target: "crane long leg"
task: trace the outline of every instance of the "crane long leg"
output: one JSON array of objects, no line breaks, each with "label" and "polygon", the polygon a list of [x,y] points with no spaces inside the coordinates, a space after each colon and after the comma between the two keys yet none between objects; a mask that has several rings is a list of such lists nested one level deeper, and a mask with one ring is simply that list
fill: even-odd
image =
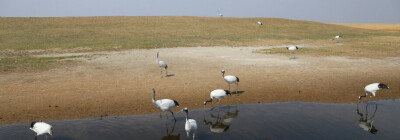
[{"label": "crane long leg", "polygon": [[193,140],[195,139],[195,132],[193,132]]},{"label": "crane long leg", "polygon": [[176,119],[173,112],[171,111],[170,111],[174,118],[174,119],[176,123]]},{"label": "crane long leg", "polygon": [[228,82],[229,88],[229,92],[230,90],[230,84]]},{"label": "crane long leg", "polygon": [[235,85],[236,83],[236,95],[238,91],[237,89],[238,87],[238,83],[236,81]]},{"label": "crane long leg", "polygon": [[189,135],[189,131],[187,131],[187,136],[188,140],[190,139]]},{"label": "crane long leg", "polygon": [[162,78],[163,77],[162,70],[161,66],[160,68],[160,73]]},{"label": "crane long leg", "polygon": [[166,72],[166,76],[168,76],[167,68],[165,68]]}]

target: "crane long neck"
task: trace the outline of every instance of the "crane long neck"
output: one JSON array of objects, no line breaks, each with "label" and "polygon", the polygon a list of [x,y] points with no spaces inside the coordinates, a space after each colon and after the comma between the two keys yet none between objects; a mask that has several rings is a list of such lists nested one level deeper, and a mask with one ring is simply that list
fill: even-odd
[{"label": "crane long neck", "polygon": [[188,121],[188,111],[184,111],[186,112],[186,121]]},{"label": "crane long neck", "polygon": [[152,100],[154,104],[155,102],[155,91],[153,89],[153,97]]},{"label": "crane long neck", "polygon": [[159,54],[157,52],[157,64],[159,61]]},{"label": "crane long neck", "polygon": [[210,100],[206,100],[204,104],[205,106],[208,102],[212,102],[213,98],[210,98]]},{"label": "crane long neck", "polygon": [[224,73],[222,71],[222,78],[224,78]]}]

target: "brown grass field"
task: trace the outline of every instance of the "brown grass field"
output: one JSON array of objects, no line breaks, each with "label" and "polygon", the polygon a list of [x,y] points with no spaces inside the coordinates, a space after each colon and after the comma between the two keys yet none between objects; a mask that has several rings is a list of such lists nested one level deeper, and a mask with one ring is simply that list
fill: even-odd
[{"label": "brown grass field", "polygon": [[365,29],[371,30],[375,30],[391,32],[400,32],[400,24],[337,24],[335,25],[340,25],[349,27]]},{"label": "brown grass field", "polygon": [[[376,82],[386,83],[391,88],[378,92],[377,97],[365,100],[395,99],[400,97],[400,33],[391,30],[397,30],[396,26],[387,26],[383,31],[376,26],[370,29],[356,28],[342,24],[336,25],[305,21],[298,21],[282,19],[261,18],[264,24],[261,28],[255,22],[257,18],[222,18],[180,17],[88,17],[84,18],[0,18],[0,80],[0,124],[7,124],[28,122],[92,117],[143,114],[160,112],[151,102],[151,89],[156,88],[156,99],[169,98],[179,101],[181,107],[201,108],[203,101],[209,98],[210,91],[220,88],[227,89],[227,85],[221,76],[221,70],[225,68],[226,74],[238,76],[240,80],[238,89],[239,93],[222,100],[222,105],[297,101],[308,102],[341,103],[358,102],[357,96],[364,94],[363,89],[365,85]],[[156,63],[156,52],[160,52],[160,58],[168,63],[168,72],[174,76],[162,77]],[[301,48],[296,53],[296,59],[289,59],[289,53],[284,48],[288,45],[297,45]],[[336,41],[331,39],[338,34],[344,37]],[[207,105],[207,108],[218,104],[214,102]],[[233,84],[231,91],[236,91]]]}]

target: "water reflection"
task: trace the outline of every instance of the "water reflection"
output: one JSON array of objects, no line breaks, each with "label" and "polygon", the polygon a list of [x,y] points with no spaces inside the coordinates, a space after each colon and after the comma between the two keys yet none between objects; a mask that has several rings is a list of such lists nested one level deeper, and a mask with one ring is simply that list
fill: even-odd
[{"label": "water reflection", "polygon": [[160,140],[179,140],[180,138],[180,133],[173,135],[175,134],[172,134],[174,131],[176,123],[176,121],[174,121],[172,128],[172,129],[169,133],[168,124],[167,122],[166,125],[166,136],[162,137],[162,139]]},{"label": "water reflection", "polygon": [[[212,109],[209,115],[211,118],[215,118],[216,121],[215,122],[209,121],[206,120],[205,113],[204,116],[204,121],[203,121],[205,125],[210,126],[210,131],[214,133],[218,133],[225,132],[229,129],[230,125],[229,123],[233,121],[238,115],[239,110],[238,112],[237,106],[225,106],[221,107],[217,107],[217,109]],[[232,111],[231,112],[231,108],[233,108],[236,110]],[[223,114],[222,116],[220,115]],[[218,111],[215,111],[216,110]]]},{"label": "water reflection", "polygon": [[375,134],[379,131],[374,127],[376,126],[373,126],[374,118],[378,108],[377,104],[375,102],[375,108],[373,113],[371,117],[368,117],[368,109],[369,103],[366,104],[365,114],[365,118],[363,113],[360,113],[359,108],[359,104],[357,104],[356,112],[360,117],[358,121],[360,127],[365,131],[367,131],[373,134]]},{"label": "water reflection", "polygon": [[[370,104],[360,103],[357,107],[357,103],[335,104],[292,102],[261,104],[248,104],[233,106],[218,107],[210,111],[210,108],[198,109],[194,109],[190,111],[190,117],[198,121],[198,126],[195,139],[199,140],[203,139],[210,140],[220,139],[239,140],[255,139],[259,140],[264,139],[292,139],[299,140],[322,139],[333,139],[354,140],[352,139],[373,140],[379,139],[388,140],[398,140],[400,136],[400,121],[397,121],[400,114],[400,99],[394,100],[379,100]],[[159,118],[160,113],[145,115],[123,116],[117,118],[111,117],[106,117],[101,120],[97,118],[92,118],[72,120],[50,121],[56,132],[54,136],[47,138],[53,140],[110,140],[114,139],[123,140],[141,139],[145,140],[164,139],[187,139],[185,128],[185,117],[182,115],[176,116],[178,121],[168,120]],[[0,140],[34,140],[33,133],[29,128],[30,123],[2,125],[0,125]],[[44,136],[38,139],[45,140]],[[199,122],[204,119],[204,124]],[[379,113],[377,110],[379,105]]]}]

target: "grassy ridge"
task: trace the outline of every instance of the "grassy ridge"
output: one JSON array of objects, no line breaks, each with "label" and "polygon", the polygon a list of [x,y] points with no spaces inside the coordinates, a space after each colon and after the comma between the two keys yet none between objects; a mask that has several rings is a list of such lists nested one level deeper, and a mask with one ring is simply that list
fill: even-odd
[{"label": "grassy ridge", "polygon": [[[50,18],[12,18],[0,17],[0,72],[3,71],[48,69],[59,64],[64,64],[64,58],[43,58],[31,57],[31,55],[49,53],[82,52],[104,50],[147,49],[166,47],[216,46],[260,46],[290,44],[310,44],[330,46],[321,48],[304,48],[298,53],[321,56],[338,55],[349,56],[372,57],[400,56],[400,33],[396,25],[373,26],[366,25],[356,29],[357,25],[335,24],[325,24],[316,22],[271,18],[218,18],[196,17],[72,17]],[[274,54],[287,54],[287,50],[281,49],[260,50],[261,53]],[[346,44],[338,46],[331,39],[336,35],[342,35],[341,43]],[[256,21],[262,21],[264,25],[259,27]]]},{"label": "grassy ridge", "polygon": [[377,30],[391,32],[400,32],[400,24],[335,24],[338,25],[347,26],[349,27],[365,29],[373,30]]},{"label": "grassy ridge", "polygon": [[[148,49],[156,47],[197,46],[213,46],[226,45],[241,46],[264,45],[274,45],[272,42],[304,40],[324,40],[329,39],[338,34],[346,35],[346,38],[364,38],[373,35],[381,35],[386,33],[381,32],[314,22],[267,18],[216,18],[194,17],[65,17],[61,18],[0,18],[0,50],[8,49],[21,50],[29,50],[59,48],[66,49],[81,47],[90,48],[94,50],[125,49],[136,49],[134,48]],[[258,27],[256,20],[262,21],[264,26]]]}]

